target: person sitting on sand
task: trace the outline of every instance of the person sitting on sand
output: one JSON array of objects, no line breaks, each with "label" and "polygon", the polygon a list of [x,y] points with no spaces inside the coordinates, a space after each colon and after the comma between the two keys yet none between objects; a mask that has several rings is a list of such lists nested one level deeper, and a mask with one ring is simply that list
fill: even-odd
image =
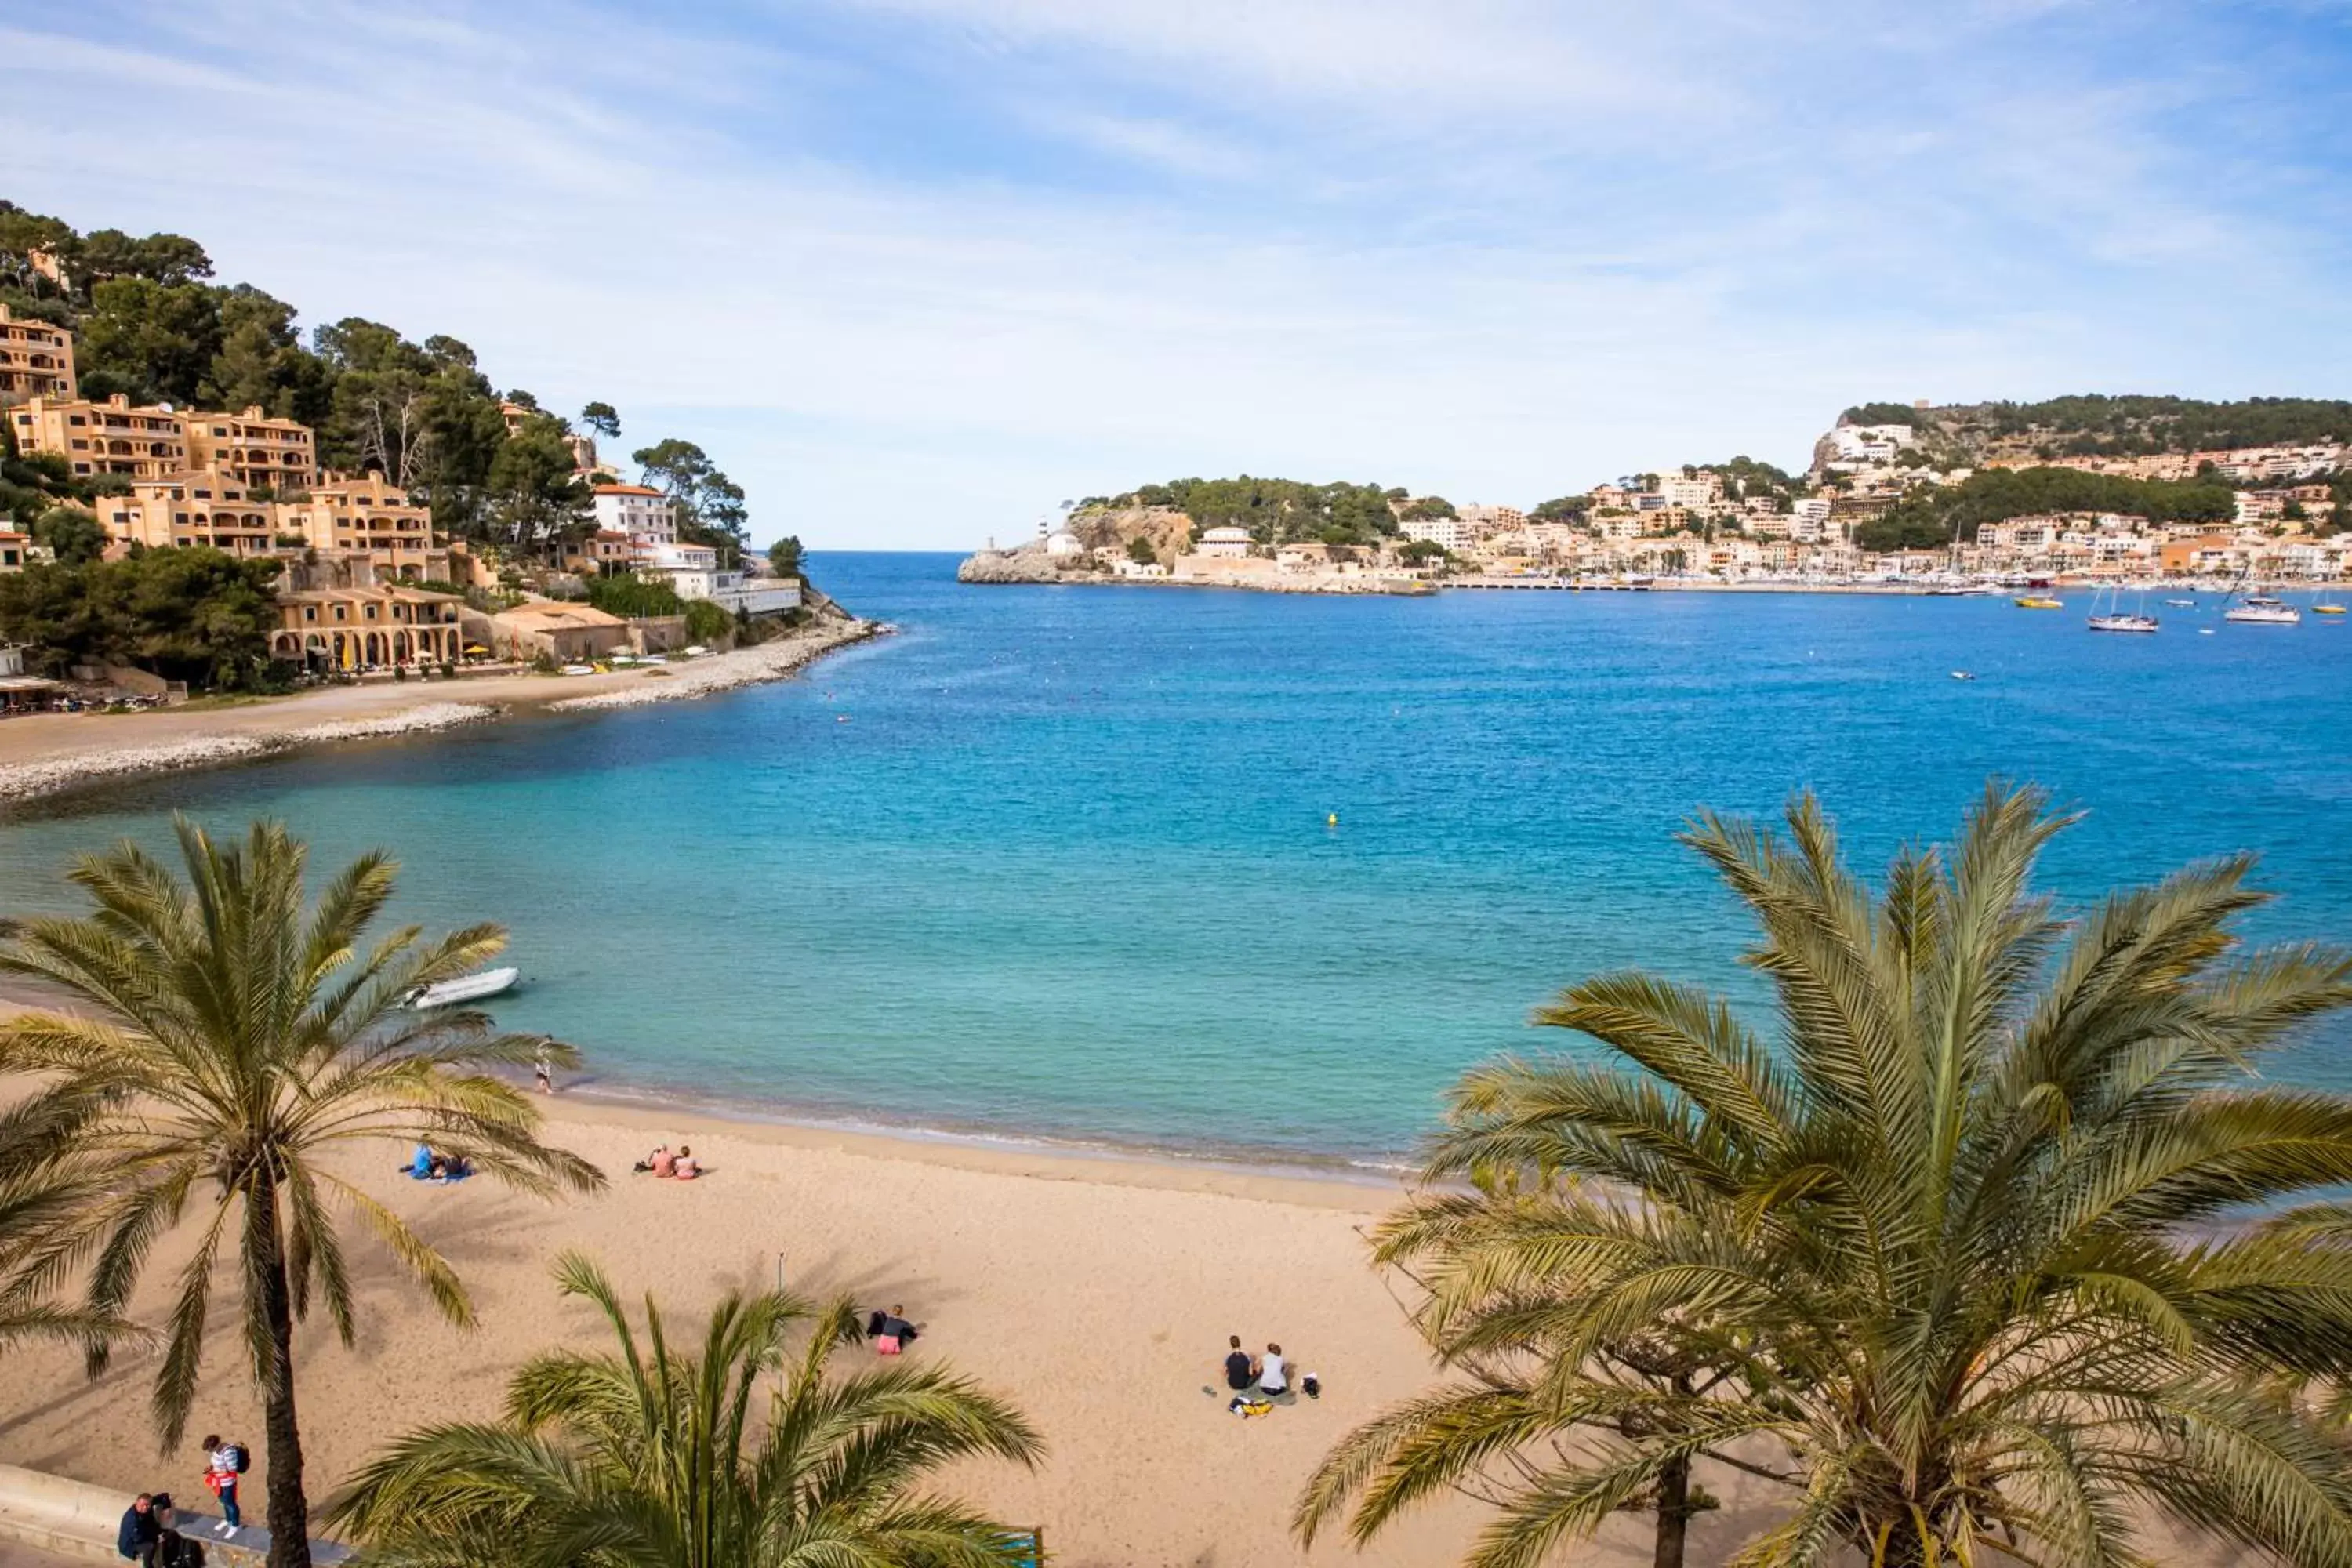
[{"label": "person sitting on sand", "polygon": [[681,1144],[673,1169],[675,1178],[681,1181],[690,1181],[698,1178],[701,1173],[698,1163],[692,1155],[689,1146]]},{"label": "person sitting on sand", "polygon": [[648,1162],[648,1167],[652,1174],[659,1178],[668,1178],[674,1176],[677,1156],[664,1146],[656,1151]]},{"label": "person sitting on sand", "polygon": [[435,1155],[429,1145],[420,1142],[415,1148],[410,1163],[406,1170],[412,1179],[424,1180],[431,1176]]},{"label": "person sitting on sand", "polygon": [[876,1340],[877,1353],[880,1355],[898,1355],[905,1346],[918,1337],[918,1331],[904,1316],[904,1306],[894,1304],[889,1312],[882,1316]]},{"label": "person sitting on sand", "polygon": [[1224,1359],[1224,1375],[1229,1389],[1236,1392],[1246,1391],[1255,1385],[1258,1375],[1258,1364],[1243,1348],[1239,1335],[1229,1336],[1229,1352]]},{"label": "person sitting on sand", "polygon": [[1258,1388],[1266,1395],[1277,1395],[1288,1391],[1287,1363],[1277,1343],[1269,1342],[1259,1364]]},{"label": "person sitting on sand", "polygon": [[664,1144],[657,1147],[644,1159],[636,1163],[633,1168],[633,1173],[643,1173],[655,1171],[656,1162],[670,1154],[667,1146]]}]

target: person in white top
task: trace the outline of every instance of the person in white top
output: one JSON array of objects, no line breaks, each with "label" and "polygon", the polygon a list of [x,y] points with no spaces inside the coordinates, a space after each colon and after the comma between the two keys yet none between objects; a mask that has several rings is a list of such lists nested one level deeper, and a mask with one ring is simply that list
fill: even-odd
[{"label": "person in white top", "polygon": [[1258,1387],[1263,1394],[1279,1394],[1287,1391],[1288,1384],[1287,1364],[1277,1343],[1269,1343],[1261,1360]]}]

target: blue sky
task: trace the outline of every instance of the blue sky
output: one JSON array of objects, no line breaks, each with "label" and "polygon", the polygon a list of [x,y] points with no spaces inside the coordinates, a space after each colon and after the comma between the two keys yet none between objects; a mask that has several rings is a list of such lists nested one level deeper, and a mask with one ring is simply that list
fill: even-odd
[{"label": "blue sky", "polygon": [[1057,500],[1187,473],[1363,479],[1525,505],[1622,472],[1745,453],[1793,466],[1842,405],[1866,398],[2030,398],[2078,390],[2347,395],[2352,325],[2352,7],[2338,0],[2265,5],[1965,0],[1903,6],[1674,0],[1608,6],[1376,0],[839,0],[657,10],[530,0],[483,7],[201,0],[137,6],[99,2],[0,22],[0,195],[86,227],[173,228],[204,240],[221,271],[295,301],[310,324],[352,313],[469,341],[494,378],[565,409],[599,397],[622,409],[627,446],[673,434],[698,440],[751,491],[756,538],[791,531],[816,547],[960,547],[1023,531]]}]

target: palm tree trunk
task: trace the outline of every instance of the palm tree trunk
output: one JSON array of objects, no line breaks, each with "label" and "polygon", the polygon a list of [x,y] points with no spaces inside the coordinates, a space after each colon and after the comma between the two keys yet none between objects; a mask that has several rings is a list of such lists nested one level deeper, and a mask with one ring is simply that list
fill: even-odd
[{"label": "palm tree trunk", "polygon": [[267,1474],[266,1517],[271,1539],[267,1568],[311,1568],[303,1459],[296,1408],[292,1352],[293,1316],[273,1178],[264,1174],[248,1195],[247,1238],[249,1272],[261,1299],[258,1303],[272,1348],[270,1363],[262,1374]]},{"label": "palm tree trunk", "polygon": [[1691,1461],[1685,1455],[1667,1461],[1659,1472],[1656,1492],[1656,1521],[1653,1568],[1683,1568],[1688,1521],[1692,1511],[1689,1506]]}]

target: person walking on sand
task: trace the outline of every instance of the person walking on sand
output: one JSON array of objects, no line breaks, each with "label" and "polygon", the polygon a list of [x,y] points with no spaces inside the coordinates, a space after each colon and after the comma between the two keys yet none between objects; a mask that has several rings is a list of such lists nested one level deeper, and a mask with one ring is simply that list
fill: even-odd
[{"label": "person walking on sand", "polygon": [[551,1095],[554,1091],[551,1074],[552,1068],[546,1044],[543,1040],[534,1062],[535,1087],[539,1092]]},{"label": "person walking on sand", "polygon": [[155,1568],[163,1533],[162,1522],[154,1510],[152,1494],[143,1493],[138,1495],[121,1521],[118,1532],[118,1554],[124,1560],[138,1563],[144,1568]]},{"label": "person walking on sand", "polygon": [[224,1518],[215,1528],[213,1533],[233,1541],[241,1526],[238,1489],[239,1478],[249,1463],[247,1448],[241,1443],[225,1442],[216,1435],[209,1435],[202,1440],[206,1458],[205,1483],[218,1500]]},{"label": "person walking on sand", "polygon": [[1239,1335],[1231,1335],[1229,1339],[1229,1350],[1223,1363],[1225,1380],[1230,1390],[1237,1393],[1248,1391],[1255,1384],[1258,1373],[1258,1364],[1243,1348]]}]

